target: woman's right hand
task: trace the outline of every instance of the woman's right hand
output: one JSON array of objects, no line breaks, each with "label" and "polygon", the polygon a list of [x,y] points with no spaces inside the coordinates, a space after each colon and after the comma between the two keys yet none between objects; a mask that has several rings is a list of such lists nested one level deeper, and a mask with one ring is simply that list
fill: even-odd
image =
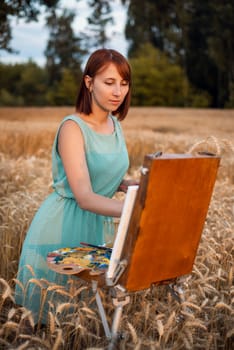
[{"label": "woman's right hand", "polygon": [[131,179],[124,179],[121,183],[118,189],[118,191],[126,193],[128,189],[129,186],[138,185],[139,185],[139,180]]}]

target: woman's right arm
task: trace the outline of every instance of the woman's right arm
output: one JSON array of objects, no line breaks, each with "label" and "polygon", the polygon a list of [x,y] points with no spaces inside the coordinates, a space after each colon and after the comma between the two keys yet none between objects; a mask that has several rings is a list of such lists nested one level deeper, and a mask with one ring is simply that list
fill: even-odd
[{"label": "woman's right arm", "polygon": [[101,215],[120,217],[122,210],[123,202],[118,200],[108,198],[97,194],[93,192],[86,160],[85,154],[84,141],[82,133],[78,125],[73,120],[67,120],[61,127],[58,138],[58,150],[61,157],[70,187],[78,204],[82,209],[91,211]]}]

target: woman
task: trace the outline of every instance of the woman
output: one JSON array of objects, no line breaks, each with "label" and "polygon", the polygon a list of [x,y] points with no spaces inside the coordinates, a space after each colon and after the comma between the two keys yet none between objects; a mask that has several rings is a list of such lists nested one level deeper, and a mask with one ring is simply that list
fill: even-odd
[{"label": "woman", "polygon": [[115,192],[119,189],[126,190],[129,183],[123,179],[129,165],[128,155],[119,120],[123,120],[126,116],[130,104],[131,86],[131,72],[129,64],[121,54],[114,50],[101,49],[94,52],[90,57],[85,68],[76,104],[76,113],[64,118],[57,132],[53,146],[52,155],[53,192],[47,197],[34,217],[24,242],[19,265],[18,278],[19,282],[16,287],[16,302],[26,307],[32,311],[35,322],[46,322],[48,308],[47,301],[49,296],[43,287],[47,280],[59,284],[67,285],[67,277],[48,270],[46,263],[47,253],[56,249],[69,246],[79,246],[81,241],[96,244],[104,244],[103,227],[105,221],[121,215],[123,202],[112,198]]}]

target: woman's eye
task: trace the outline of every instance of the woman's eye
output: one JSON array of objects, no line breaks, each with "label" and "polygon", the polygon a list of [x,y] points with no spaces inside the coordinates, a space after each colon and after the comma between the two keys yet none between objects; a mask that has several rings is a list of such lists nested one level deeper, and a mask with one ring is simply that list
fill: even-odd
[{"label": "woman's eye", "polygon": [[[128,86],[129,84],[129,82],[127,81],[122,81],[120,84],[123,86]],[[112,81],[106,81],[105,84],[108,85],[112,85],[115,83]]]}]

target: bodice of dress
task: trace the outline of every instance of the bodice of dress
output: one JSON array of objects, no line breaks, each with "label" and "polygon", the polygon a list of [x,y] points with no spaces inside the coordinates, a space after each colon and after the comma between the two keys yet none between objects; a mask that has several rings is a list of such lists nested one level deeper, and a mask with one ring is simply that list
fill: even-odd
[{"label": "bodice of dress", "polygon": [[71,115],[64,118],[62,121],[55,138],[52,150],[52,165],[53,187],[56,192],[63,197],[74,198],[73,194],[70,188],[66,175],[61,158],[58,152],[58,136],[61,125],[67,120],[72,120],[78,124],[82,132],[84,140],[86,159],[92,186],[94,192],[103,196],[112,197],[116,191],[129,166],[129,160],[126,146],[121,126],[116,117],[111,116],[114,124],[114,132],[110,135],[98,133],[92,129],[79,117],[75,115]]}]

